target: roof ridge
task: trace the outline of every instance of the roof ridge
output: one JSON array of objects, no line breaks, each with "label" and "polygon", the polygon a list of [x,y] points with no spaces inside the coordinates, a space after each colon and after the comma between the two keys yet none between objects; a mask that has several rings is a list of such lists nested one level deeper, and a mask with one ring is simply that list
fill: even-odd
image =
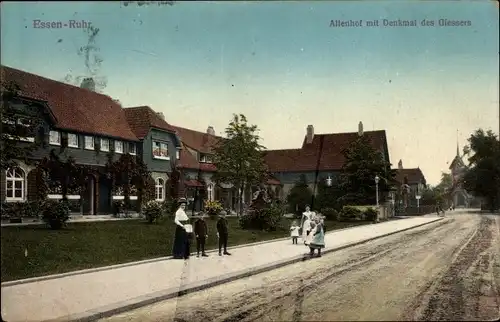
[{"label": "roof ridge", "polygon": [[[108,95],[90,90],[79,86],[70,84],[65,82],[56,80],[40,75],[36,74],[23,70],[8,66],[1,64],[0,65],[1,68],[6,68],[10,69],[36,77],[44,79],[48,81],[53,82],[59,83],[65,86],[72,87],[80,90],[84,90],[93,93],[93,94],[105,97],[114,102],[114,99]],[[118,106],[119,104],[115,102]]]},{"label": "roof ridge", "polygon": [[[314,136],[334,135],[352,134],[354,134],[358,135],[360,133],[356,132],[336,132],[334,133],[315,133]],[[366,131],[362,132],[365,134],[368,133],[373,133],[384,132],[387,130],[374,130],[370,131]]]},{"label": "roof ridge", "polygon": [[304,149],[300,148],[292,148],[288,149],[267,149],[262,152],[277,151],[301,151]]},{"label": "roof ridge", "polygon": [[[209,133],[201,131],[200,131],[187,128],[175,125],[170,125],[173,127],[177,129],[185,130],[193,132],[204,135]],[[217,135],[213,135],[214,137],[219,138],[224,138],[221,136]]]}]

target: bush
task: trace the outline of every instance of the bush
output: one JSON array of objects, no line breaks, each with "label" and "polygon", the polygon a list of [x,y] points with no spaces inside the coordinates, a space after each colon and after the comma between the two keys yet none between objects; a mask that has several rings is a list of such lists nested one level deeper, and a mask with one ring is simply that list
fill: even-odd
[{"label": "bush", "polygon": [[283,206],[273,203],[267,207],[260,209],[250,209],[247,214],[244,215],[239,218],[239,224],[242,229],[252,229],[259,230],[274,231],[284,229],[288,229],[288,227],[285,227],[283,214],[284,216],[285,210]]},{"label": "bush", "polygon": [[120,200],[115,200],[117,201],[113,201],[112,207],[113,215],[116,217],[118,217],[120,213],[122,213],[124,209],[125,205],[125,203],[124,202]]},{"label": "bush", "polygon": [[54,200],[46,200],[43,205],[42,217],[43,221],[47,223],[52,229],[61,229],[65,224],[69,218],[69,207],[67,201],[62,200],[58,201]]},{"label": "bush", "polygon": [[42,203],[38,201],[31,201],[27,202],[18,202],[8,203],[4,202],[1,207],[2,215],[2,219],[19,218],[36,217],[34,218],[41,216],[42,212]]},{"label": "bush", "polygon": [[220,202],[216,201],[212,201],[206,200],[205,203],[204,208],[206,213],[211,217],[216,217],[217,215],[223,211],[223,207]]},{"label": "bush", "polygon": [[336,210],[332,208],[324,208],[319,212],[328,220],[338,220],[339,218],[339,212]]},{"label": "bush", "polygon": [[376,221],[378,218],[378,213],[377,209],[370,207],[363,212],[364,218],[365,220],[372,221]]},{"label": "bush", "polygon": [[164,214],[173,216],[177,210],[179,206],[178,202],[176,199],[172,198],[168,198],[163,202],[162,206],[162,210]]},{"label": "bush", "polygon": [[351,221],[360,220],[363,213],[364,212],[355,207],[349,206],[344,206],[342,210],[339,215],[339,221]]},{"label": "bush", "polygon": [[143,213],[149,223],[157,223],[162,216],[163,214],[162,204],[160,202],[156,201],[148,201],[143,208]]}]

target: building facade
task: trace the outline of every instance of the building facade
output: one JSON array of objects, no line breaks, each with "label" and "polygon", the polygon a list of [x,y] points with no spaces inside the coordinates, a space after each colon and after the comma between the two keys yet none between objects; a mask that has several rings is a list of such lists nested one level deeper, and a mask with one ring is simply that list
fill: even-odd
[{"label": "building facade", "polygon": [[[201,210],[203,207],[203,200],[220,201],[224,208],[233,211],[237,211],[240,206],[238,199],[238,190],[230,184],[224,184],[215,182],[213,175],[217,170],[213,162],[214,149],[222,138],[216,135],[213,127],[209,125],[205,133],[181,127],[175,126],[176,132],[182,142],[183,147],[181,151],[178,166],[182,172],[183,184],[184,189],[183,193],[187,198],[190,203],[187,207],[192,210]],[[279,194],[281,189],[280,182],[273,178],[265,183],[266,188],[274,195]],[[257,187],[248,187],[244,192],[242,196],[243,208],[249,206],[254,192],[256,191]]]},{"label": "building facade", "polygon": [[168,191],[167,187],[172,169],[180,158],[182,146],[181,142],[174,128],[166,121],[161,113],[158,113],[148,106],[141,106],[139,107],[124,108],[126,117],[131,129],[140,141],[138,152],[144,162],[147,166],[155,183],[155,200],[162,202],[167,198]]},{"label": "building facade", "polygon": [[[74,157],[77,164],[89,166],[93,171],[88,180],[88,185],[80,195],[70,197],[80,200],[80,212],[86,214],[110,214],[113,200],[123,196],[113,195],[112,184],[104,171],[109,155],[115,160],[126,153],[139,156],[147,166],[155,182],[155,194],[158,201],[165,200],[172,184],[172,173],[178,174],[176,197],[187,197],[190,210],[197,211],[203,209],[203,200],[219,200],[226,209],[236,210],[240,208],[237,189],[231,185],[214,182],[214,175],[217,170],[213,162],[214,148],[223,137],[217,135],[210,125],[205,132],[197,131],[169,124],[163,115],[146,106],[124,108],[115,100],[105,95],[96,93],[92,79],[85,79],[80,87],[69,85],[2,65],[2,80],[15,82],[21,88],[19,101],[14,102],[20,111],[20,118],[35,117],[43,119],[43,129],[47,142],[46,146],[33,153],[33,159],[40,159],[55,150],[62,158]],[[385,130],[363,132],[363,125],[360,121],[357,132],[325,134],[315,134],[313,125],[308,125],[301,148],[265,151],[264,158],[272,177],[262,185],[270,195],[283,199],[303,174],[313,191],[319,180],[327,180],[335,185],[344,161],[343,150],[359,136],[366,135],[375,149],[381,152],[385,160],[390,163]],[[2,173],[0,189],[3,202],[22,202],[32,199],[36,192],[32,172],[33,168],[19,161],[17,166]],[[243,207],[250,205],[255,192],[262,187],[247,187],[243,194]],[[51,192],[51,198],[61,198],[61,193]]]},{"label": "building facade", "polygon": [[[18,94],[10,103],[15,109],[20,119],[40,119],[41,128],[33,130],[45,140],[32,155],[33,160],[41,160],[52,152],[62,159],[74,158],[77,164],[89,166],[91,170],[87,185],[82,194],[67,196],[72,200],[79,200],[77,209],[72,208],[73,212],[89,214],[107,214],[111,211],[112,195],[111,183],[103,171],[111,152],[113,160],[117,160],[123,153],[136,154],[139,141],[129,127],[122,108],[109,97],[93,91],[92,82],[84,81],[90,88],[82,88],[65,84],[9,67],[1,66],[2,86],[8,86],[8,82],[14,82],[19,88]],[[34,167],[19,160],[16,166],[1,173],[0,193],[2,202],[26,202],[34,199],[37,194]],[[56,188],[49,191],[48,198],[62,199],[61,192]],[[28,144],[35,141],[35,137],[23,139],[28,142],[18,144]]]},{"label": "building facade", "polygon": [[399,160],[398,164],[398,168],[396,170],[396,180],[398,187],[398,195],[405,197],[399,199],[399,203],[406,203],[406,207],[417,207],[422,203],[417,199],[422,197],[422,194],[427,184],[425,177],[423,173],[419,167],[415,168],[404,168],[402,160]]},{"label": "building facade", "polygon": [[306,134],[303,142],[301,148],[296,149],[276,150],[270,150],[266,152],[265,159],[270,171],[282,184],[283,188],[282,195],[286,196],[293,187],[299,180],[302,175],[305,176],[307,182],[310,188],[314,191],[320,180],[331,179],[332,184],[335,185],[339,176],[341,169],[345,162],[343,152],[355,139],[362,135],[366,135],[375,149],[381,152],[386,161],[390,162],[388,150],[386,134],[385,130],[364,132],[362,122],[359,122],[357,132],[324,134],[315,134],[313,125],[308,125],[306,129]]}]

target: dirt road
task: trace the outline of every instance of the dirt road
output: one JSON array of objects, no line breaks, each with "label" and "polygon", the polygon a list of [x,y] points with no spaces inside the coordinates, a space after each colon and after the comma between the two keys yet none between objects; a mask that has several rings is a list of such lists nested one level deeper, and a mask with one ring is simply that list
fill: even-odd
[{"label": "dirt road", "polygon": [[463,213],[452,215],[439,222],[382,239],[369,244],[350,248],[314,259],[175,299],[169,300],[106,319],[101,321],[300,321],[411,320],[491,320],[500,316],[500,216]]}]

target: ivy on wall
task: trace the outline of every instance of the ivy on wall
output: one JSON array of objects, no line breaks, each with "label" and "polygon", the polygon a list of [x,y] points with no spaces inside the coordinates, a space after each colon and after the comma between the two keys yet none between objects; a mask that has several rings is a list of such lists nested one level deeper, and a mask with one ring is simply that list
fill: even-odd
[{"label": "ivy on wall", "polygon": [[37,177],[43,186],[41,190],[45,190],[38,195],[41,197],[46,196],[47,192],[61,194],[63,199],[67,199],[67,195],[81,195],[87,184],[90,168],[84,165],[77,165],[74,158],[70,156],[64,162],[58,154],[56,154],[54,150],[51,150],[49,157],[44,158],[38,165],[37,167],[40,174],[37,173]]},{"label": "ivy on wall", "polygon": [[45,200],[49,191],[49,179],[48,175],[40,165],[41,164],[37,164],[36,168],[31,171],[34,171],[35,180],[36,184],[36,200],[41,202]]},{"label": "ivy on wall", "polygon": [[154,182],[149,171],[143,161],[139,157],[128,154],[121,155],[119,159],[115,161],[113,159],[114,153],[109,153],[105,170],[108,177],[112,183],[112,190],[115,194],[120,192],[124,197],[124,205],[126,209],[130,209],[131,206],[130,201],[130,195],[137,195],[138,197],[139,207],[142,203],[154,198]]}]

